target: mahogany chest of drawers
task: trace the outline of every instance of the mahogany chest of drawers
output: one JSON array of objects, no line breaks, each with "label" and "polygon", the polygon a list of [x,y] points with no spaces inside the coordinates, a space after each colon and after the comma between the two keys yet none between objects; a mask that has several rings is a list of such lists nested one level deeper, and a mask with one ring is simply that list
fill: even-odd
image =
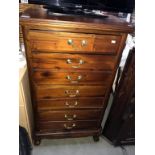
[{"label": "mahogany chest of drawers", "polygon": [[34,130],[34,141],[37,145],[42,138],[61,138],[70,137],[93,136],[96,141],[102,130],[101,125],[102,120],[109,96],[111,88],[125,42],[128,33],[132,32],[133,27],[127,23],[111,15],[110,15],[105,19],[97,19],[82,17],[64,16],[50,15],[45,9],[36,7],[28,10],[21,15],[20,20],[20,24],[22,27],[26,52],[27,63],[28,67],[31,96],[33,106],[35,127]]}]

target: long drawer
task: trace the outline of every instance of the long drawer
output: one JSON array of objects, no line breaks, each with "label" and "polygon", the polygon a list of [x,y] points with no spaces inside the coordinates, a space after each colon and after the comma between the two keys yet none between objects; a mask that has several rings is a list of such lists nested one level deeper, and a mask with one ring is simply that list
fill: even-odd
[{"label": "long drawer", "polygon": [[67,130],[71,131],[84,129],[88,130],[89,129],[98,129],[100,124],[99,125],[99,121],[93,121],[89,120],[91,121],[61,121],[55,122],[57,121],[53,122],[37,122],[36,124],[37,130],[41,132],[41,131],[43,132],[48,131],[46,132],[51,131],[60,131],[58,132],[69,131]]},{"label": "long drawer", "polygon": [[28,32],[27,40],[28,38],[30,45],[32,51],[53,52],[83,52],[88,53],[86,52],[92,53],[96,52],[103,53],[116,53],[117,49],[118,49],[121,38],[121,36],[119,35],[112,35],[108,34],[102,35],[89,34],[75,33],[59,32],[45,31],[32,30]]},{"label": "long drawer", "polygon": [[78,72],[70,71],[54,71],[47,69],[49,70],[45,69],[47,70],[34,70],[33,73],[33,80],[38,84],[99,84],[108,85],[110,81],[112,76],[111,72],[96,72],[76,71]]},{"label": "long drawer", "polygon": [[104,86],[82,86],[60,85],[52,85],[54,86],[46,85],[35,85],[35,92],[34,92],[37,99],[48,99],[52,98],[67,97],[73,98],[76,97],[92,97],[101,96],[101,97],[105,95],[106,91],[106,87]]},{"label": "long drawer", "polygon": [[39,111],[45,110],[62,109],[67,109],[84,108],[103,108],[104,104],[104,98],[98,97],[99,98],[95,97],[82,97],[78,98],[60,98],[54,99],[40,100],[36,101],[37,105],[38,112]]},{"label": "long drawer", "polygon": [[37,113],[37,119],[39,119],[39,121],[63,121],[80,120],[98,120],[101,116],[102,111],[100,110],[61,110],[57,111],[52,110],[48,111],[41,111]]},{"label": "long drawer", "polygon": [[109,56],[97,55],[79,54],[62,54],[58,53],[48,54],[37,52],[32,55],[32,59],[30,59],[31,65],[35,70],[35,68],[42,69],[74,69],[75,71],[80,69],[81,70],[89,70],[93,71],[100,70],[113,70],[117,61],[117,60],[116,56]]}]

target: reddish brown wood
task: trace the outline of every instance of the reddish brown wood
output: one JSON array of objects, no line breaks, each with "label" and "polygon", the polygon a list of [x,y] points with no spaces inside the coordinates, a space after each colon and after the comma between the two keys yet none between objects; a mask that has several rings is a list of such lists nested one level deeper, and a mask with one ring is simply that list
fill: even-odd
[{"label": "reddish brown wood", "polygon": [[124,20],[122,20],[113,15],[108,14],[109,17],[104,20],[100,19],[90,18],[88,18],[84,16],[79,18],[78,16],[71,16],[65,15],[59,16],[51,14],[48,13],[46,9],[41,8],[37,6],[34,9],[34,7],[27,10],[21,15],[20,20],[20,24],[23,25],[28,26],[34,29],[45,30],[55,30],[65,32],[65,31],[72,32],[72,31],[77,32],[81,31],[80,32],[98,33],[100,34],[106,31],[106,32],[111,33],[115,32],[120,33],[128,33],[133,32],[133,25],[132,25],[128,23]]},{"label": "reddish brown wood", "polygon": [[105,53],[110,54],[108,53],[115,54],[116,54],[118,48],[120,44],[121,39],[121,35],[109,35],[105,34],[107,35],[96,35],[94,41],[94,51],[99,53],[102,54],[100,53]]},{"label": "reddish brown wood", "polygon": [[93,71],[95,72],[87,71],[77,71],[76,73],[74,69],[71,73],[71,71],[53,71],[49,70],[45,69],[47,70],[33,70],[33,78],[35,83],[40,84],[99,84],[108,85],[112,76],[111,72],[99,72]]},{"label": "reddish brown wood", "polygon": [[[29,31],[27,38],[29,40],[32,51],[36,51],[49,52],[49,53],[54,52],[78,52],[91,53],[89,52],[110,53],[116,53],[118,47],[120,42],[121,36],[122,35],[96,35],[92,34],[72,33],[61,32],[45,31],[40,31],[32,30],[34,31]],[[69,39],[70,40],[73,42],[70,44],[68,44]],[[86,44],[82,45],[82,43],[84,40]]]},{"label": "reddish brown wood", "polygon": [[81,130],[85,129],[83,130],[90,129],[95,129],[99,128],[99,123],[98,121],[86,120],[84,121],[60,121],[56,122],[58,121],[48,122],[38,122],[37,125],[38,131],[43,132],[53,132],[58,131],[60,132]]},{"label": "reddish brown wood", "polygon": [[41,99],[48,99],[60,97],[67,97],[71,98],[78,97],[95,97],[104,96],[106,92],[106,87],[102,86],[76,86],[60,85],[56,85],[50,86],[45,85],[35,86],[35,92],[36,98]]},{"label": "reddish brown wood", "polygon": [[[30,42],[30,44],[32,51],[36,51],[53,52],[74,52],[80,51],[87,52],[93,51],[94,38],[93,35],[89,35],[78,33],[68,33],[62,32],[44,31],[29,31],[28,35],[28,39]],[[83,46],[82,45],[82,40],[83,40],[87,41],[87,45]],[[70,39],[73,43],[72,44],[68,44],[68,42]]]},{"label": "reddish brown wood", "polygon": [[99,98],[101,97],[96,98],[92,97],[94,98],[88,97],[83,97],[79,98],[58,98],[54,99],[40,100],[36,101],[38,111],[46,110],[63,109],[90,109],[99,108],[103,108],[104,104],[104,99],[103,97]]},{"label": "reddish brown wood", "polygon": [[83,137],[91,136],[95,135],[94,136],[98,135],[98,137],[101,133],[101,128],[95,129],[90,129],[86,128],[88,129],[73,130],[69,130],[55,131],[45,131],[47,132],[43,131],[36,131],[35,134],[36,139],[47,138],[45,139],[50,138],[68,138]]},{"label": "reddish brown wood", "polygon": [[95,109],[91,110],[63,110],[59,111],[61,110],[56,111],[52,110],[44,111],[39,111],[37,114],[39,120],[42,121],[63,121],[80,120],[98,120],[100,118],[101,114],[101,109],[97,110],[93,110]]},{"label": "reddish brown wood", "polygon": [[104,86],[79,86],[71,85],[73,86],[65,85],[52,85],[54,86],[46,85],[41,85],[39,86],[35,86],[35,94],[37,99],[49,99],[63,97],[67,97],[71,98],[78,97],[100,97],[105,95],[106,91],[106,87]]},{"label": "reddish brown wood", "polygon": [[[99,70],[108,70],[106,71],[112,70],[114,69],[117,61],[117,57],[116,56],[106,55],[105,56],[101,55],[97,55],[81,54],[61,54],[57,53],[49,54],[38,53],[34,53],[32,56],[32,59],[29,59],[33,68],[46,69],[65,69],[74,70],[75,72],[79,70],[77,69],[84,70],[90,70],[94,71]],[[70,61],[71,59],[71,63],[67,63],[68,58]],[[83,64],[79,64],[80,62],[81,59],[83,62]]]},{"label": "reddish brown wood", "polygon": [[[26,52],[26,56],[28,67],[32,101],[34,113],[34,123],[35,121],[34,136],[35,140],[46,138],[78,137],[83,136],[99,136],[101,132],[101,123],[107,103],[111,87],[121,55],[124,46],[127,33],[133,31],[133,27],[129,24],[110,14],[108,18],[103,20],[99,19],[92,19],[84,17],[79,18],[75,16],[70,17],[68,16],[57,16],[48,14],[46,10],[40,7],[35,7],[26,11],[20,18],[20,24],[22,27]],[[68,112],[68,114],[77,112],[79,120],[63,122],[64,118],[64,112]],[[76,124],[75,128],[66,131],[64,124],[65,122],[69,127],[74,123]],[[75,81],[80,74],[83,77],[78,83],[69,81]],[[68,39],[72,39],[74,44],[68,45]],[[82,40],[86,41],[86,45],[82,46]],[[69,75],[71,80],[65,78]],[[75,105],[76,101],[78,101],[78,105]],[[92,119],[97,119],[97,121],[93,121]],[[57,122],[53,121],[55,120],[60,120]],[[69,107],[74,105],[76,107]],[[52,120],[50,122],[46,120]]]}]

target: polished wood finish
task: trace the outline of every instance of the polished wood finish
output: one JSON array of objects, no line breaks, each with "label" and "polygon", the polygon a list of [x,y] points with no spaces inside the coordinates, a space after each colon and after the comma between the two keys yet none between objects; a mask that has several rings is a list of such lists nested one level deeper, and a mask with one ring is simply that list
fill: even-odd
[{"label": "polished wood finish", "polygon": [[37,113],[37,116],[40,121],[64,121],[81,120],[98,120],[100,117],[102,109],[98,110],[64,110],[66,111],[62,110],[61,111],[59,110],[55,111],[53,110],[41,111]]},{"label": "polished wood finish", "polygon": [[97,52],[101,54],[102,53],[112,54],[116,54],[118,48],[121,40],[121,35],[109,35],[105,34],[107,35],[96,35],[94,41],[94,52]]},{"label": "polished wood finish", "polygon": [[[45,54],[36,52],[31,55],[32,59],[29,60],[31,64],[31,65],[34,69],[38,68],[39,69],[69,69],[69,70],[73,69],[76,71],[78,71],[78,69],[82,70],[86,70],[96,71],[96,70],[100,71],[102,70],[109,71],[114,69],[117,62],[117,57],[115,56],[111,56],[107,55],[103,56],[104,55],[100,55],[78,54],[61,54],[57,53],[49,54]],[[79,64],[80,62],[81,59],[83,62],[83,64]],[[68,59],[72,62],[70,63],[67,62]]]},{"label": "polished wood finish", "polygon": [[37,107],[38,111],[48,110],[61,109],[87,109],[102,108],[104,105],[104,98],[102,97],[82,97],[78,98],[61,98],[41,100],[36,101],[37,103]]},{"label": "polished wood finish", "polygon": [[82,17],[80,18],[76,16],[59,16],[50,14],[47,10],[36,6],[22,14],[20,18],[20,22],[23,32],[29,73],[29,77],[31,89],[32,102],[34,111],[35,128],[34,133],[34,140],[39,142],[43,138],[61,138],[70,137],[93,136],[98,137],[101,133],[101,123],[107,103],[111,87],[126,39],[127,33],[132,32],[133,26],[109,14],[109,17],[105,19],[97,19]]},{"label": "polished wood finish", "polygon": [[133,32],[133,25],[122,20],[115,16],[108,14],[108,18],[104,19],[102,19],[88,18],[84,16],[79,18],[79,16],[77,16],[59,15],[59,16],[51,14],[45,9],[39,6],[37,6],[26,10],[26,12],[20,16],[20,21],[21,25],[26,25],[32,29],[43,30],[55,30],[63,32],[81,32],[95,34],[111,34],[115,33],[119,34],[124,33],[129,33]]},{"label": "polished wood finish", "polygon": [[85,129],[79,130],[63,130],[54,132],[54,131],[51,132],[50,130],[42,131],[40,131],[36,132],[36,135],[35,142],[38,141],[40,142],[41,138],[66,138],[66,137],[70,138],[79,137],[94,136],[99,136],[101,133],[101,128],[93,129],[86,128],[88,129],[83,130]]},{"label": "polished wood finish", "polygon": [[44,122],[39,122],[37,125],[37,129],[38,127],[39,132],[52,132],[50,131],[55,132],[53,131],[57,132],[56,131],[62,132],[69,131],[84,130],[90,129],[94,130],[98,128],[99,126],[99,122],[90,120],[87,121],[87,120],[83,121],[60,121]]},{"label": "polished wood finish", "polygon": [[110,78],[112,74],[111,72],[103,72],[97,71],[99,72],[93,71],[95,72],[87,71],[88,72],[83,71],[79,71],[75,72],[75,70],[71,71],[59,71],[41,70],[33,70],[33,78],[35,83],[40,84],[63,84],[61,85],[66,84],[99,84],[108,85],[110,81]]},{"label": "polished wood finish", "polygon": [[35,95],[37,99],[49,99],[63,97],[68,97],[72,98],[77,97],[101,97],[105,95],[106,91],[106,87],[104,86],[81,86],[61,85],[48,86],[44,85],[45,86],[41,85],[35,87]]},{"label": "polished wood finish", "polygon": [[125,145],[134,144],[135,142],[135,53],[134,49],[132,50],[131,50],[127,59],[124,70],[120,79],[120,81],[117,86],[114,94],[114,98],[112,107],[108,118],[103,131],[103,135],[107,138],[115,145]]},{"label": "polished wood finish", "polygon": [[[78,51],[83,52],[89,52],[93,50],[93,44],[94,40],[92,35],[90,35],[79,33],[71,33],[47,31],[42,31],[38,32],[34,31],[30,31],[28,34],[28,38],[27,38],[30,42],[30,44],[32,51],[38,51],[53,52],[74,52]],[[82,46],[82,40],[86,40],[87,42],[87,46]],[[70,40],[72,41],[69,45],[68,41]],[[45,39],[46,37],[46,41]]]},{"label": "polished wood finish", "polygon": [[[80,51],[81,54],[81,52],[88,53],[92,52],[107,53],[114,53],[116,52],[119,45],[121,39],[121,35],[100,35],[77,33],[59,32],[47,31],[38,31],[34,30],[29,32],[27,36],[27,40],[29,40],[32,51],[53,52],[78,52]],[[68,42],[70,39],[71,43],[69,44]],[[85,42],[85,44],[81,44],[83,43],[84,40]]]}]

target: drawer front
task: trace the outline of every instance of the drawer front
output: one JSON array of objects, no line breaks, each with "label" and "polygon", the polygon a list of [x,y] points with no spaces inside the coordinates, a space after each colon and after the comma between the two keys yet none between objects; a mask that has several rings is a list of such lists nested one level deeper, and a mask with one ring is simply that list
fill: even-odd
[{"label": "drawer front", "polygon": [[45,99],[64,97],[68,97],[72,98],[77,97],[91,97],[100,96],[104,96],[106,91],[106,87],[104,86],[75,86],[59,85],[48,86],[43,85],[45,86],[35,86],[35,94],[37,99]]},{"label": "drawer front", "polygon": [[35,31],[29,31],[28,36],[28,38],[30,45],[32,51],[53,52],[77,52],[75,51],[84,52],[88,52],[93,51],[93,45],[94,39],[93,35],[84,34],[78,33],[72,33],[60,32],[42,31],[37,31],[33,30]]},{"label": "drawer front", "polygon": [[71,131],[84,129],[88,130],[89,129],[96,129],[100,127],[100,125],[98,121],[60,121],[58,122],[38,122],[37,125],[37,129],[40,131],[44,131],[42,132],[47,131],[47,132],[50,131],[61,131],[59,132],[63,131],[61,132],[67,131]]},{"label": "drawer front", "polygon": [[56,32],[48,31],[43,31],[31,30],[33,31],[29,31],[28,35],[27,39],[28,38],[30,45],[32,51],[51,52],[86,52],[93,53],[91,52],[108,53],[116,53],[117,49],[118,49],[121,38],[121,36],[117,35],[112,35],[108,34],[104,35],[86,34],[76,33]]},{"label": "drawer front", "polygon": [[100,53],[107,53],[111,54],[109,53],[114,54],[115,52],[115,55],[117,51],[121,40],[121,36],[111,35],[96,35],[94,43],[94,51]]},{"label": "drawer front", "polygon": [[84,108],[101,108],[105,105],[103,104],[104,102],[104,98],[96,98],[92,97],[94,98],[73,98],[75,99],[68,98],[56,99],[44,100],[40,100],[36,101],[37,103],[37,107],[38,111],[46,110],[61,109],[67,109]]},{"label": "drawer front", "polygon": [[100,110],[64,110],[66,111],[62,110],[58,111],[50,110],[52,111],[41,111],[37,113],[37,119],[40,121],[64,121],[81,120],[98,120],[100,118],[101,114],[102,111]]},{"label": "drawer front", "polygon": [[93,71],[100,70],[113,70],[117,61],[116,57],[114,56],[93,55],[83,54],[61,54],[57,53],[49,54],[36,53],[32,55],[31,64],[34,69],[36,68],[43,69],[75,69],[75,71],[79,69],[82,70],[89,70]]},{"label": "drawer front", "polygon": [[33,80],[38,84],[101,84],[108,85],[111,80],[112,74],[108,72],[88,72],[80,71],[76,72],[74,71],[72,72],[68,71],[64,72],[60,71],[44,70],[34,70],[33,73]]}]

